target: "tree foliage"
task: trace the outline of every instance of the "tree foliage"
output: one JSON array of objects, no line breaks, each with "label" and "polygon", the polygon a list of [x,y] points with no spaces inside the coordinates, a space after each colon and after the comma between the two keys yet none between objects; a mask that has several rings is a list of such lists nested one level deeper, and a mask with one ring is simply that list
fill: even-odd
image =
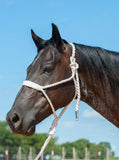
[{"label": "tree foliage", "polygon": [[[96,145],[96,144],[88,142],[90,141],[85,139],[84,139],[80,139],[76,141],[71,143],[65,143],[60,146],[67,148],[67,151],[66,158],[71,158],[72,156],[72,148],[75,147],[77,153],[77,157],[81,158],[79,159],[84,159],[85,155],[85,148],[89,149],[88,150],[89,153],[90,151],[90,157],[91,159],[95,159],[95,149],[97,153],[97,158],[102,159],[104,159],[106,156],[106,149],[109,148],[111,152],[111,147],[109,143],[107,142],[102,142]],[[101,152],[101,155],[98,155],[99,152]]]},{"label": "tree foliage", "polygon": [[[4,155],[7,146],[9,146],[10,150],[10,152],[11,154],[19,152],[18,151],[18,150],[19,145],[22,149],[22,153],[24,154],[28,154],[30,146],[31,147],[33,148],[33,152],[36,154],[38,153],[48,135],[49,134],[43,133],[45,134],[34,134],[34,135],[30,137],[26,137],[21,135],[17,135],[13,133],[12,132],[8,126],[6,122],[0,122],[0,153],[3,153]],[[46,154],[50,154],[50,152],[53,145],[54,147],[57,140],[57,138],[52,138],[47,148],[46,149],[45,155]]]},{"label": "tree foliage", "polygon": [[[3,154],[4,156],[7,145],[8,147],[9,145],[11,159],[13,160],[17,157],[13,158],[14,153],[15,154],[17,154],[18,150],[18,147],[21,146],[22,150],[22,154],[28,154],[29,152],[29,148],[32,147],[33,153],[36,155],[40,150],[40,149],[42,146],[48,135],[49,134],[43,133],[45,134],[34,134],[33,136],[29,137],[25,137],[20,135],[16,135],[13,133],[12,132],[5,121],[0,121],[0,155]],[[52,138],[49,144],[46,148],[44,155],[44,157],[51,154],[51,149],[54,148],[54,154],[61,157],[62,153],[62,147],[64,147],[66,151],[66,157],[64,158],[71,159],[72,159],[72,148],[75,147],[77,155],[77,158],[84,159],[85,157],[85,148],[87,148],[90,153],[90,157],[91,159],[95,159],[95,149],[97,152],[97,157],[99,159],[104,159],[106,156],[106,149],[109,148],[111,154],[114,156],[114,152],[111,153],[111,147],[110,143],[106,142],[101,142],[98,144],[88,142],[90,141],[85,139],[80,139],[74,142],[67,142],[60,145],[57,144],[57,138],[55,137],[56,138]],[[101,155],[98,154],[100,151],[101,153]]]}]

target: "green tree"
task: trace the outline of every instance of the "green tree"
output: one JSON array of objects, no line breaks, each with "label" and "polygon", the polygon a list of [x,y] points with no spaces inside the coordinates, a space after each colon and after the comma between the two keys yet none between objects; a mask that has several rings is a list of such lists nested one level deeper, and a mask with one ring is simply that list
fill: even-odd
[{"label": "green tree", "polygon": [[[43,134],[39,134],[37,133],[30,137],[20,136],[22,135],[16,135],[13,133],[12,132],[5,121],[1,122],[0,120],[0,154],[5,154],[6,147],[9,146],[10,150],[10,158],[13,160],[17,159],[16,158],[16,154],[18,151],[18,147],[21,146],[22,151],[22,155],[27,155],[29,151],[29,149],[31,146],[33,150],[33,154],[38,154],[47,137],[48,137],[48,134],[44,133]],[[97,153],[101,151],[101,155],[98,155],[97,159],[105,159],[106,157],[106,149],[108,148],[110,149],[110,153],[112,153],[112,157],[114,157],[114,152],[111,152],[111,147],[110,143],[106,142],[101,142],[98,144],[88,142],[90,141],[85,139],[80,139],[76,141],[72,142],[67,142],[60,145],[57,144],[57,138],[55,137],[56,138],[52,138],[45,151],[44,156],[52,154],[51,153],[52,146],[54,149],[55,155],[61,156],[62,151],[62,147],[65,147],[66,153],[66,158],[71,159],[73,155],[72,148],[75,147],[77,154],[78,158],[83,159],[85,158],[85,149],[87,146],[89,153],[90,151],[90,158],[93,159],[95,158],[95,148],[97,148]],[[24,159],[26,158],[21,158]]]},{"label": "green tree", "polygon": [[100,142],[99,144],[105,148],[105,149],[109,148],[111,151],[111,147],[110,143],[106,142]]},{"label": "green tree", "polygon": [[[4,154],[7,146],[9,146],[10,149],[10,153],[11,159],[15,159],[12,156],[13,152],[14,153],[16,154],[18,151],[18,147],[21,146],[22,152],[22,154],[28,154],[29,150],[30,147],[34,148],[33,149],[34,154],[37,154],[40,150],[44,142],[48,135],[49,134],[43,133],[45,134],[34,134],[34,135],[30,137],[20,136],[22,135],[17,135],[13,133],[12,132],[8,126],[6,122],[0,122],[0,152]],[[50,154],[52,146],[55,146],[55,144],[57,140],[57,138],[52,138],[47,148],[46,149],[45,154]]]}]

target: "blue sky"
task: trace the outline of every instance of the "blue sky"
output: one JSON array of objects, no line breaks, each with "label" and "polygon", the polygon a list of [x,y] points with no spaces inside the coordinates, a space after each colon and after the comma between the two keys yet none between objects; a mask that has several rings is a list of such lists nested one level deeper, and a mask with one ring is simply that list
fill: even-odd
[{"label": "blue sky", "polygon": [[[102,0],[98,1],[92,0],[59,0],[43,0],[45,1],[38,0],[32,1],[34,0],[17,1],[19,0],[0,0],[0,109],[1,111],[0,116],[0,120],[5,120],[6,114],[11,107],[14,101],[16,95],[20,87],[26,76],[26,70],[27,66],[31,63],[36,54],[36,49],[31,38],[30,28],[33,28],[36,33],[44,39],[49,39],[51,36],[51,22],[55,23],[59,28],[61,34],[63,38],[70,42],[75,42],[88,45],[95,46],[99,46],[110,50],[119,51],[119,0]],[[90,140],[91,142],[98,143],[101,141],[107,141],[111,143],[111,145],[117,156],[119,156],[119,129],[103,118],[87,105],[82,102],[80,103],[79,112],[79,120],[77,123],[75,120],[75,116],[74,112],[75,108],[75,100],[70,106],[60,121],[57,129],[56,136],[59,137],[58,143],[69,141],[74,141],[80,138],[85,138]],[[37,126],[37,132],[42,133],[47,132],[52,120],[53,120],[53,116],[51,116],[45,120]]]}]

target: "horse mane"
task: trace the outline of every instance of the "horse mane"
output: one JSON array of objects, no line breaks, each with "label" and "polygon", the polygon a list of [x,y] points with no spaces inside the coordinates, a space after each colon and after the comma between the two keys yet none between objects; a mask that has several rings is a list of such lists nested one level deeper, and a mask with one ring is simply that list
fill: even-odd
[{"label": "horse mane", "polygon": [[[98,47],[93,47],[79,44],[75,44],[76,46],[76,48],[80,55],[81,63],[81,68],[83,72],[83,73],[87,73],[90,77],[91,80],[95,87],[99,83],[100,83],[102,87],[103,92],[104,94],[107,86],[107,80],[109,85],[110,83],[110,91],[111,93],[108,93],[108,95],[109,97],[109,94],[113,95],[118,101],[119,97],[119,53],[117,52],[111,51]],[[107,99],[106,97],[107,95],[105,95],[106,100]]]}]

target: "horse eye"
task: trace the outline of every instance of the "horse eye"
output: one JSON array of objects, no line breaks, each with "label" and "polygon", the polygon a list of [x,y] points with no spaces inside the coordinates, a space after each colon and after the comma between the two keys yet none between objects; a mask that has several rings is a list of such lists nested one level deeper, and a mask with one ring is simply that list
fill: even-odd
[{"label": "horse eye", "polygon": [[43,72],[46,74],[51,74],[53,72],[53,68],[52,67],[48,67],[43,69],[45,70]]},{"label": "horse eye", "polygon": [[64,50],[66,50],[66,46],[64,46]]},{"label": "horse eye", "polygon": [[67,46],[64,46],[63,50],[64,48],[64,51],[67,51]]}]

